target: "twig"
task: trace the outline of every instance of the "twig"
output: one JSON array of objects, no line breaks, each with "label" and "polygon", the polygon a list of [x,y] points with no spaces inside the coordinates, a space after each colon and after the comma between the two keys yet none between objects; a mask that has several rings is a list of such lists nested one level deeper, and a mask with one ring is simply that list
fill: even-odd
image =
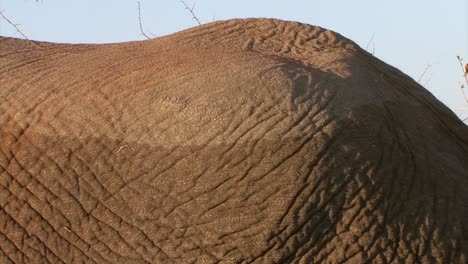
[{"label": "twig", "polygon": [[464,67],[462,61],[463,59],[459,56],[457,56],[457,59],[461,67],[463,74],[464,80],[465,80],[465,84],[462,84],[460,86],[461,90],[462,88],[462,93],[464,97],[465,102],[468,103],[468,99],[464,91],[465,85],[466,83],[467,88],[468,86],[468,64]]},{"label": "twig", "polygon": [[429,76],[426,81],[427,82],[424,82],[423,86],[426,87],[427,87],[428,83],[429,83],[433,76],[433,74],[429,75]]},{"label": "twig", "polygon": [[375,34],[374,32],[371,36],[371,38],[370,38],[366,47],[366,50],[368,50],[371,43],[372,43],[375,36]]},{"label": "twig", "polygon": [[140,31],[142,35],[148,39],[151,39],[151,37],[150,37],[144,32],[142,24],[141,14],[140,1],[137,1],[138,8],[138,12],[139,26]]},{"label": "twig", "polygon": [[0,16],[8,23],[15,28],[17,33],[21,34],[26,40],[29,40],[29,38],[20,30],[18,26],[20,25],[16,24],[15,24],[5,16],[3,12],[5,11],[0,11]]},{"label": "twig", "polygon": [[200,26],[201,24],[201,22],[199,18],[195,15],[194,10],[195,4],[190,8],[184,0],[178,0],[184,5],[185,9],[186,9],[191,13],[192,17],[192,19],[195,19]]},{"label": "twig", "polygon": [[421,81],[427,72],[429,68],[431,68],[432,65],[431,64],[427,64],[423,72],[419,78],[418,81],[418,83],[421,83]]},{"label": "twig", "polygon": [[369,48],[372,43],[372,50],[371,54],[374,55],[375,51],[375,45],[374,41],[375,33],[373,33],[366,47],[366,51],[370,52],[369,49]]}]

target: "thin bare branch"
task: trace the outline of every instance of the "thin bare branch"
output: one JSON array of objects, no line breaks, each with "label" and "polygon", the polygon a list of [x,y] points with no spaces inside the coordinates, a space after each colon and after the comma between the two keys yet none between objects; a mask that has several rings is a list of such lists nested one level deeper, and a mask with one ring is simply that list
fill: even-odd
[{"label": "thin bare branch", "polygon": [[468,98],[465,93],[464,88],[468,88],[468,63],[464,68],[463,64],[462,60],[464,60],[459,56],[457,56],[457,59],[460,65],[462,70],[465,83],[460,85],[465,102],[468,103]]},{"label": "thin bare branch", "polygon": [[369,50],[370,45],[374,43],[374,40],[375,34],[374,32],[371,36],[371,38],[370,38],[366,47],[366,51],[370,51]]},{"label": "thin bare branch", "polygon": [[433,74],[431,74],[431,76],[430,74],[424,83],[423,86],[426,87],[427,87],[428,84],[431,80],[433,76]]},{"label": "thin bare branch", "polygon": [[29,38],[20,30],[18,26],[20,25],[14,23],[5,16],[4,11],[0,11],[0,16],[8,23],[15,28],[17,33],[21,34],[26,40],[29,40]]},{"label": "thin bare branch", "polygon": [[431,64],[427,64],[424,70],[418,80],[418,83],[421,83],[421,81],[427,72],[431,67],[432,66]]},{"label": "thin bare branch", "polygon": [[195,19],[200,26],[201,24],[201,22],[199,18],[195,15],[194,10],[195,4],[190,8],[187,3],[183,0],[178,0],[184,5],[185,9],[186,9],[191,13],[192,17],[192,19]]},{"label": "thin bare branch", "polygon": [[152,38],[150,37],[144,32],[142,24],[141,13],[140,1],[137,1],[138,8],[138,12],[139,26],[140,32],[145,38],[150,39]]},{"label": "thin bare branch", "polygon": [[465,102],[468,103],[468,99],[463,89],[462,88],[462,93],[464,97]]},{"label": "thin bare branch", "polygon": [[[374,41],[375,33],[373,33],[370,38],[366,46],[366,49],[365,50],[373,55],[375,55],[375,43]],[[372,47],[372,50],[369,49]]]}]

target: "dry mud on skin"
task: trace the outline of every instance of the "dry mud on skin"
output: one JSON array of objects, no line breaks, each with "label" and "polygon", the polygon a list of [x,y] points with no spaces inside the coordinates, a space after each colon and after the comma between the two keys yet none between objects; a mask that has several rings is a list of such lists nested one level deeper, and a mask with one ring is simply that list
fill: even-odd
[{"label": "dry mud on skin", "polygon": [[468,255],[468,129],[455,115],[419,85],[401,72],[370,55],[351,41],[331,31],[299,23],[265,19],[245,19],[213,23],[153,40],[103,45],[68,45],[0,38],[0,263],[433,263],[466,263]]}]

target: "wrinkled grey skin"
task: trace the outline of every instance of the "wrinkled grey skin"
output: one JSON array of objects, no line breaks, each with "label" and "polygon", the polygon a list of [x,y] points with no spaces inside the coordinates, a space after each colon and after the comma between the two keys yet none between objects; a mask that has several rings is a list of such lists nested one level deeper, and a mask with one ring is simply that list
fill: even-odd
[{"label": "wrinkled grey skin", "polygon": [[150,41],[104,45],[65,45],[0,38],[0,263],[466,263],[468,231],[468,130],[449,110],[410,78],[366,53],[350,41],[335,33],[299,23],[261,19],[218,22]]}]

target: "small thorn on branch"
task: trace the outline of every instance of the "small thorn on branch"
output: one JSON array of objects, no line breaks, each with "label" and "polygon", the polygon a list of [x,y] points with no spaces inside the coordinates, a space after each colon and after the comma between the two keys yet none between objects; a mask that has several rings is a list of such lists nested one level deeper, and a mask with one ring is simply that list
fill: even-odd
[{"label": "small thorn on branch", "polygon": [[199,18],[195,15],[194,10],[195,4],[190,8],[187,3],[183,0],[178,0],[184,5],[185,9],[186,9],[191,13],[192,17],[192,19],[195,19],[200,26],[201,24],[201,22]]},{"label": "small thorn on branch", "polygon": [[140,32],[145,38],[150,39],[152,38],[150,37],[144,32],[142,24],[141,13],[140,1],[137,1],[138,8],[138,12],[139,26]]},{"label": "small thorn on branch", "polygon": [[29,38],[20,30],[18,26],[20,25],[14,23],[10,20],[4,15],[4,10],[2,11],[0,11],[0,15],[3,20],[4,20],[16,29],[16,33],[18,33],[22,35],[26,40],[29,40]]}]

